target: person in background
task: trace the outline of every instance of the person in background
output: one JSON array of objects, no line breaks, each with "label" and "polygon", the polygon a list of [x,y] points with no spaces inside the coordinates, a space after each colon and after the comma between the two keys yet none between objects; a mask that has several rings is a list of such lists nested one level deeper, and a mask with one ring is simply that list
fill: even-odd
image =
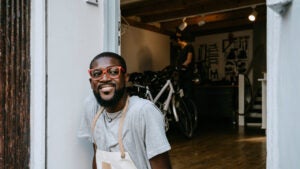
[{"label": "person in background", "polygon": [[192,83],[193,76],[194,58],[195,56],[194,51],[194,47],[189,42],[189,41],[191,38],[189,34],[181,31],[177,31],[176,34],[177,43],[179,44],[180,48],[179,57],[177,63],[181,71],[180,76],[180,83],[183,89],[185,97],[190,97],[192,96],[193,88],[193,81]]},{"label": "person in background", "polygon": [[148,100],[143,99],[136,96],[129,96],[126,90],[126,83],[128,79],[127,68],[125,61],[120,55],[110,52],[103,52],[95,57],[91,62],[89,68],[90,82],[94,97],[89,97],[86,102],[85,113],[78,133],[78,137],[85,137],[94,143],[94,155],[93,168],[104,169],[114,168],[115,169],[171,169],[168,152],[171,148],[166,136],[164,125],[164,120],[163,115],[157,107],[153,103]]}]

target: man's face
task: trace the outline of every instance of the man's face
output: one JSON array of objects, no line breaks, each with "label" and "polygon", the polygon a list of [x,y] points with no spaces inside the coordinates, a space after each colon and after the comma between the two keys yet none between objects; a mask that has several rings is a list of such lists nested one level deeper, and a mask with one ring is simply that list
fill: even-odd
[{"label": "man's face", "polygon": [[[127,76],[121,69],[117,69],[117,66],[121,66],[118,60],[114,58],[108,57],[101,57],[93,62],[91,70],[93,71],[97,70],[103,74],[96,79],[90,78],[91,87],[96,98],[99,104],[105,107],[112,107],[116,106],[124,94],[125,93]],[[114,68],[113,70],[116,71],[120,71],[119,75],[115,75],[109,74],[113,71],[109,68]]]}]

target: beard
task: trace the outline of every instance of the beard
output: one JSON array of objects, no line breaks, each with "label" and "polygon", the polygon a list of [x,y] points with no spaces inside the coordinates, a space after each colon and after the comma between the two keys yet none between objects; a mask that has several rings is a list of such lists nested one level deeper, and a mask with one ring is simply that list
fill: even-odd
[{"label": "beard", "polygon": [[126,88],[124,87],[122,88],[117,90],[116,89],[114,94],[113,96],[110,100],[106,100],[102,99],[102,98],[98,92],[97,94],[94,90],[93,92],[96,99],[99,104],[104,107],[112,107],[116,106],[123,96],[126,90]]}]

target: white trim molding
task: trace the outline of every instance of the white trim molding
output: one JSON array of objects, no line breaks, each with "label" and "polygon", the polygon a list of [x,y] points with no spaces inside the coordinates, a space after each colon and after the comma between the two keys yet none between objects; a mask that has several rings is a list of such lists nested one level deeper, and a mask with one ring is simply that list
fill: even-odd
[{"label": "white trim molding", "polygon": [[30,169],[39,169],[46,168],[46,161],[45,163],[46,151],[45,133],[46,125],[46,62],[46,18],[46,5],[47,1],[33,0],[31,2],[31,23],[30,38],[31,74],[31,82],[30,105]]},{"label": "white trim molding", "polygon": [[109,51],[113,52],[120,53],[119,41],[120,35],[119,31],[120,13],[120,0],[101,0],[99,5],[99,9],[103,15],[104,24],[102,24],[104,30],[102,36],[101,36],[103,40],[103,47],[104,51]]}]

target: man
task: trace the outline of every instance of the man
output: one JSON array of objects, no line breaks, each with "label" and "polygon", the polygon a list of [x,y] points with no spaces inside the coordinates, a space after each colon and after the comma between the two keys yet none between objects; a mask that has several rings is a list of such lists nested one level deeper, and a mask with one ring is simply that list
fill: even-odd
[{"label": "man", "polygon": [[135,96],[129,97],[126,91],[126,83],[129,77],[126,71],[127,68],[124,60],[120,55],[110,52],[105,52],[98,55],[91,61],[89,71],[91,88],[97,101],[101,108],[96,108],[92,97],[87,101],[86,110],[79,132],[79,137],[86,137],[93,141],[95,153],[93,169],[97,163],[97,169],[107,169],[112,168],[125,169],[171,169],[168,153],[170,146],[165,133],[163,115],[153,103],[147,100]]},{"label": "man", "polygon": [[194,47],[189,43],[188,42],[190,39],[189,34],[179,31],[176,34],[177,42],[179,45],[181,49],[179,54],[178,65],[181,69],[182,72],[181,73],[180,77],[181,85],[183,88],[184,93],[186,97],[191,97],[192,95],[193,82],[192,81],[193,75],[194,57]]}]

